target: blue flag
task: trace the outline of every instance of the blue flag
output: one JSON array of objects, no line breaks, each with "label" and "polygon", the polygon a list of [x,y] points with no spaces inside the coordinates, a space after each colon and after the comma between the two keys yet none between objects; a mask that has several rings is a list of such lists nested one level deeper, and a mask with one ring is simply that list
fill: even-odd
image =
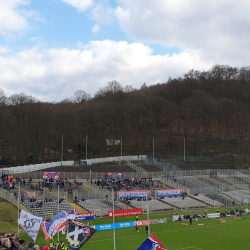
[{"label": "blue flag", "polygon": [[156,238],[154,234],[152,233],[141,245],[137,250],[167,250],[167,248],[162,245],[160,241]]}]

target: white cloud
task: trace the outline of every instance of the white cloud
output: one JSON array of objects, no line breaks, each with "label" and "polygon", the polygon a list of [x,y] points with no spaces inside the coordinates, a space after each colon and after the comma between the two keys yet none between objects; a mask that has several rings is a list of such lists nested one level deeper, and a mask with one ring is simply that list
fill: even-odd
[{"label": "white cloud", "polygon": [[105,0],[102,0],[95,4],[91,11],[91,18],[97,22],[103,24],[111,24],[113,23],[115,14],[115,10],[111,7],[109,5],[109,1]]},{"label": "white cloud", "polygon": [[157,43],[167,47],[179,47],[182,51],[195,50],[199,50],[204,58],[213,60],[219,63],[234,63],[236,61],[240,62],[248,49],[250,38],[250,33],[247,31],[250,25],[250,2],[246,0],[237,1],[233,0],[212,0],[208,1],[194,0],[159,0],[155,1],[147,0],[140,1],[128,0],[117,0],[119,5],[116,9],[116,16],[122,29],[137,41],[142,42]]},{"label": "white cloud", "polygon": [[81,89],[92,95],[96,93],[100,87],[104,87],[110,80],[118,80],[123,86],[130,85],[138,89],[145,82],[149,85],[168,81],[169,76],[174,77],[178,77],[192,68],[201,69],[208,68],[212,65],[201,60],[199,52],[195,51],[185,52],[171,56],[167,55],[162,56],[158,55],[152,55],[152,50],[148,47],[140,43],[115,42],[108,40],[102,41],[93,41],[86,45],[82,45],[79,41],[78,46],[84,49],[71,50],[66,48],[58,49],[46,49],[34,48],[6,56],[0,56],[0,63],[1,73],[0,78],[1,86],[7,95],[23,92],[38,98],[43,101],[59,101],[65,98],[72,96],[75,91]]},{"label": "white cloud", "polygon": [[32,19],[36,21],[37,22],[41,22],[46,23],[46,19],[43,17],[42,17],[40,13],[36,11],[32,11],[20,10],[20,14],[21,14],[26,18]]},{"label": "white cloud", "polygon": [[19,6],[26,5],[30,2],[26,0],[14,0],[8,1],[4,0],[0,0],[0,35],[5,36],[11,37],[11,39],[14,35],[14,33],[19,33],[24,30],[28,29],[28,23],[25,17],[23,17],[18,9]]},{"label": "white cloud", "polygon": [[12,51],[9,47],[5,46],[1,46],[0,44],[0,55],[6,54],[11,52]]},{"label": "white cloud", "polygon": [[89,7],[93,5],[93,1],[91,0],[62,0],[62,2],[64,2],[68,4],[69,4],[75,8],[80,12],[82,12],[86,11]]},{"label": "white cloud", "polygon": [[100,28],[98,24],[95,24],[92,29],[92,32],[95,33],[99,32]]},{"label": "white cloud", "polygon": [[7,40],[13,40],[18,36],[23,35],[25,31],[26,31],[31,28],[30,27],[28,19],[31,19],[37,22],[46,22],[46,20],[41,16],[39,12],[35,11],[28,11],[24,9],[20,8],[22,7],[24,8],[30,4],[31,0],[0,0],[0,36],[2,36]]}]

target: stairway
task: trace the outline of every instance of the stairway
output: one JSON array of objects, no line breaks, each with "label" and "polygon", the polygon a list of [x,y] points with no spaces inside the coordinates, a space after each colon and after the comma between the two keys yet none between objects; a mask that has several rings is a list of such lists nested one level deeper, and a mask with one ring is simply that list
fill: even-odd
[{"label": "stairway", "polygon": [[227,199],[233,201],[231,202],[235,202],[235,204],[240,205],[242,204],[238,201],[223,193],[219,194]]},{"label": "stairway", "polygon": [[73,202],[67,202],[79,211],[83,213],[89,213],[89,212],[80,206]]},{"label": "stairway", "polygon": [[119,200],[117,200],[117,202],[128,207],[128,209],[134,209],[134,207],[132,207],[132,206],[125,203]]},{"label": "stairway", "polygon": [[162,199],[158,199],[156,200],[162,203],[167,204],[172,207],[173,207],[174,210],[178,210],[180,208],[178,208],[173,205],[161,200]]},{"label": "stairway", "polygon": [[189,198],[199,202],[200,203],[201,203],[207,206],[207,208],[211,208],[212,206],[203,201],[202,201],[198,199],[193,198],[195,197],[189,196],[188,195]]}]

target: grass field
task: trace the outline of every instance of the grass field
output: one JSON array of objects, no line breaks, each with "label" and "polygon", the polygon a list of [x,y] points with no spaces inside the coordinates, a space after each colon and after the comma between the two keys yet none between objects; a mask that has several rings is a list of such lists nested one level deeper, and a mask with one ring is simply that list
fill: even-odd
[{"label": "grass field", "polygon": [[[150,219],[167,217],[169,222],[165,224],[155,224],[150,226],[150,232],[155,234],[155,235],[168,250],[225,250],[235,249],[240,250],[250,249],[248,240],[250,237],[250,215],[242,216],[241,219],[226,218],[227,223],[220,223],[220,219],[208,219],[200,220],[197,222],[193,220],[193,225],[191,226],[182,225],[181,222],[172,222],[172,217],[173,213],[162,213],[160,214],[150,214]],[[115,232],[116,238],[116,250],[136,250],[147,237],[145,230],[145,227],[139,227],[140,232],[136,233],[134,228],[117,229]],[[95,250],[99,249],[104,250],[110,250],[114,249],[114,243],[113,230],[108,230],[104,231],[98,231],[93,236],[82,248],[86,250]],[[0,205],[0,232],[4,231],[11,232],[16,232],[17,226],[17,222],[15,219],[17,215],[16,209],[9,203],[2,202]],[[91,222],[91,224],[105,224],[112,223],[112,219],[99,219]],[[41,229],[36,242],[39,246],[44,244],[44,235]],[[116,222],[133,221],[133,217],[121,217],[116,218]],[[20,237],[25,240],[30,241],[31,239],[25,232],[20,233]],[[199,214],[199,211],[190,211],[189,212],[185,212],[182,214]],[[63,240],[66,244],[65,236],[60,233],[60,241]],[[146,215],[143,215],[138,219],[142,220],[146,219]],[[54,241],[57,241],[57,234],[54,238]],[[203,222],[204,226],[197,226]],[[208,210],[208,212],[214,212],[214,210]]]}]

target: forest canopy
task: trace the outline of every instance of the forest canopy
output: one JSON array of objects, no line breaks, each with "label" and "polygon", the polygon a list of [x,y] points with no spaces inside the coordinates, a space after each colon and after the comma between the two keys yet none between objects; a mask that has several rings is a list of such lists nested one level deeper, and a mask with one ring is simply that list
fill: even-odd
[{"label": "forest canopy", "polygon": [[65,161],[74,157],[84,159],[87,144],[88,158],[102,157],[120,155],[120,145],[107,145],[107,140],[114,140],[118,142],[122,139],[122,145],[123,155],[145,154],[152,155],[152,139],[154,138],[155,154],[180,154],[183,150],[183,140],[185,139],[187,153],[209,151],[224,151],[232,153],[249,154],[250,124],[250,67],[237,68],[224,65],[214,65],[210,70],[206,71],[191,70],[182,77],[174,79],[169,78],[167,82],[150,86],[143,83],[141,89],[136,89],[129,83],[124,87],[118,82],[114,80],[109,82],[92,97],[83,90],[79,90],[71,97],[67,98],[59,103],[44,103],[31,96],[21,93],[6,97],[4,91],[0,89],[0,151],[1,159],[12,160],[13,165],[21,165],[29,163],[37,163],[60,159],[62,139],[63,133],[63,156]]}]

